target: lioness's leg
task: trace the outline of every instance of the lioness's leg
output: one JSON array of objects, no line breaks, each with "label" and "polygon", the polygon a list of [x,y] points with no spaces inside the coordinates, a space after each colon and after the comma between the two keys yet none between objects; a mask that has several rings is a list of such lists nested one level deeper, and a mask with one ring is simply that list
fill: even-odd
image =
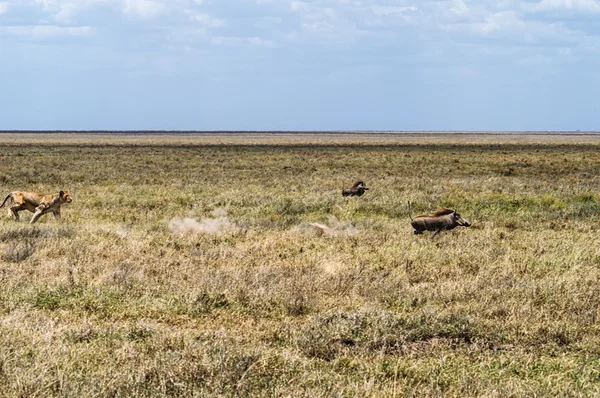
[{"label": "lioness's leg", "polygon": [[30,224],[32,224],[36,222],[43,214],[43,212],[41,211],[36,211],[33,216],[30,222]]},{"label": "lioness's leg", "polygon": [[25,203],[23,196],[18,194],[14,194],[12,197],[12,204],[9,208],[9,217],[14,214],[16,221],[19,221],[19,216],[18,212],[24,210],[26,210]]},{"label": "lioness's leg", "polygon": [[55,210],[54,209],[53,213],[56,220],[60,220],[61,218],[60,208],[59,208]]},{"label": "lioness's leg", "polygon": [[13,204],[9,209],[9,217],[14,214],[16,221],[19,221],[19,216],[18,212],[25,209],[20,205],[18,204]]},{"label": "lioness's leg", "polygon": [[44,213],[45,206],[38,206],[30,222],[30,224],[32,224],[36,222]]}]

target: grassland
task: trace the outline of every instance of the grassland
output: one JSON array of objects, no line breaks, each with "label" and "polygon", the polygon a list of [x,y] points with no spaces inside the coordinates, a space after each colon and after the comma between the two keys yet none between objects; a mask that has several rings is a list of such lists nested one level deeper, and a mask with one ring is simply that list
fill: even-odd
[{"label": "grassland", "polygon": [[[370,396],[600,396],[600,242],[600,136],[490,135],[241,135],[116,136],[0,134],[0,195],[19,189],[47,192],[69,189],[74,199],[58,223],[48,214],[34,226],[0,217],[0,397],[229,396],[357,397]],[[413,236],[405,205],[410,199],[415,213],[432,211],[439,205],[455,208],[474,225],[436,236]],[[340,190],[360,177],[372,188],[362,197],[341,197]],[[315,228],[312,223],[326,224],[327,229]]]}]

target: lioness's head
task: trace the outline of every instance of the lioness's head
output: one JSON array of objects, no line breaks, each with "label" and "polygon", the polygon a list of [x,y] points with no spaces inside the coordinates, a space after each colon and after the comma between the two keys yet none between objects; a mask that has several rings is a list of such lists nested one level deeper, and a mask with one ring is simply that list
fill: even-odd
[{"label": "lioness's head", "polygon": [[460,214],[456,212],[454,212],[454,218],[458,226],[470,227],[471,225],[469,221],[463,218],[462,218]]},{"label": "lioness's head", "polygon": [[68,190],[66,191],[60,191],[59,193],[59,197],[62,203],[71,203],[72,201],[72,199]]}]

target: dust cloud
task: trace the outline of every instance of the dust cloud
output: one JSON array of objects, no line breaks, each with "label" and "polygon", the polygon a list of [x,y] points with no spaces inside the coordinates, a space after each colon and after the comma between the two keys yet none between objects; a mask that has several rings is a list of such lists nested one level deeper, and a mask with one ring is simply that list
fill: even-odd
[{"label": "dust cloud", "polygon": [[355,236],[359,234],[359,230],[349,222],[339,221],[335,216],[329,216],[327,222],[328,225],[315,222],[309,222],[301,224],[295,228],[296,231],[302,233],[316,233],[317,235],[336,236]]},{"label": "dust cloud", "polygon": [[228,232],[238,230],[237,226],[229,220],[227,213],[224,209],[218,208],[211,212],[212,218],[204,218],[199,220],[195,218],[185,218],[175,217],[169,221],[168,227],[174,234],[212,234],[222,232]]}]

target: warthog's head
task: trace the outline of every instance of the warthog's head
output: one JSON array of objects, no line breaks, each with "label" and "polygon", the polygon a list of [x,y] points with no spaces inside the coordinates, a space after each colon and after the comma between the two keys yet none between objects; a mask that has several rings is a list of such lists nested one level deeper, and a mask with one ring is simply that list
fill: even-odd
[{"label": "warthog's head", "polygon": [[459,226],[470,227],[471,225],[471,223],[467,220],[462,217],[459,213],[455,212],[454,213],[454,219],[457,225]]}]

